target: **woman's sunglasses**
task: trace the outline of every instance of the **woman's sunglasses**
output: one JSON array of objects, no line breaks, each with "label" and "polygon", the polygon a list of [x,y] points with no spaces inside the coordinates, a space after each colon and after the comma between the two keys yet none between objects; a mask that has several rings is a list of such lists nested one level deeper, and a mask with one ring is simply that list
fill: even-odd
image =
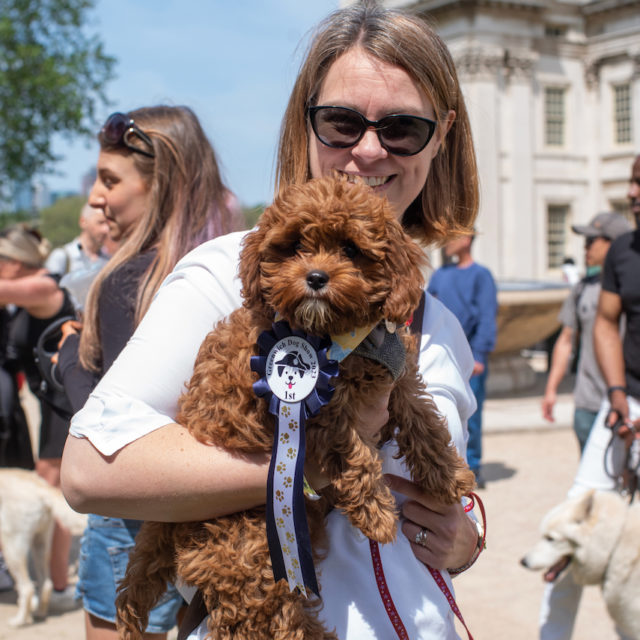
[{"label": "woman's sunglasses", "polygon": [[[125,114],[117,112],[110,115],[102,128],[100,133],[103,140],[108,144],[114,146],[122,145],[133,151],[144,155],[148,157],[154,158],[153,144],[150,137],[135,124],[134,120]],[[131,143],[132,136],[136,136],[146,144],[152,150],[148,151]]]},{"label": "woman's sunglasses", "polygon": [[307,108],[312,128],[316,136],[324,145],[334,148],[347,148],[357,145],[369,128],[373,128],[376,132],[382,147],[391,154],[402,156],[416,155],[426,147],[435,132],[436,122],[426,118],[411,115],[397,114],[387,116],[375,121],[370,121],[357,111],[346,107],[334,106],[315,106]]}]

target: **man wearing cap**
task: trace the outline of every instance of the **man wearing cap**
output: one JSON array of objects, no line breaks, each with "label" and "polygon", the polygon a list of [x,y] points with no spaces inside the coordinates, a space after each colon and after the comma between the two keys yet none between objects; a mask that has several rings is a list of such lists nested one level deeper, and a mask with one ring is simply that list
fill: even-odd
[{"label": "man wearing cap", "polygon": [[573,287],[558,316],[563,326],[554,346],[549,374],[542,403],[542,414],[547,421],[554,422],[553,410],[557,397],[557,389],[568,368],[572,353],[578,356],[574,397],[574,416],[573,427],[582,452],[606,391],[606,386],[595,357],[593,345],[593,328],[601,287],[601,271],[609,248],[613,240],[632,229],[631,225],[623,215],[615,213],[599,213],[586,225],[574,225],[571,230],[585,237],[585,253],[586,275]]}]

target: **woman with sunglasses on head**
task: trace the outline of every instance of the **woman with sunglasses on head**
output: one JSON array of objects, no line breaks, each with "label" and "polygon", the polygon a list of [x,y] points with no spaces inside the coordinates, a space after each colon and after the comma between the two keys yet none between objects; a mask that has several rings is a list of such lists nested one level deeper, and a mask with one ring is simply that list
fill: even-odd
[{"label": "woman with sunglasses on head", "polygon": [[[53,486],[60,487],[60,470],[62,454],[69,427],[69,407],[60,405],[54,392],[43,385],[43,378],[34,355],[34,350],[40,337],[51,324],[74,314],[71,298],[58,284],[60,278],[49,274],[44,264],[52,245],[35,229],[20,223],[0,232],[0,304],[2,308],[0,362],[4,374],[2,381],[1,420],[6,427],[5,420],[15,415],[17,428],[27,428],[17,395],[16,376],[24,372],[30,390],[38,399],[40,414],[38,454],[35,466],[37,473]],[[67,609],[74,606],[73,599],[67,588],[68,582],[68,563],[71,544],[71,533],[56,523],[53,537],[50,569],[53,585],[52,608]],[[33,466],[28,433],[21,437],[24,448],[20,460],[9,460],[11,466]]]},{"label": "woman with sunglasses on head", "polygon": [[[336,12],[320,25],[297,79],[284,118],[279,146],[277,188],[338,172],[354,182],[363,182],[390,201],[406,229],[418,240],[429,243],[471,231],[477,210],[477,175],[468,119],[451,57],[443,42],[423,20],[365,2]],[[265,503],[268,456],[239,457],[197,441],[175,421],[177,400],[191,374],[197,350],[212,325],[242,303],[236,269],[243,234],[232,234],[203,245],[183,259],[164,284],[128,346],[75,419],[65,453],[64,486],[68,500],[78,509],[124,514],[143,513],[145,518],[166,521],[203,520]],[[422,562],[443,571],[443,583],[451,587],[446,568],[457,572],[471,565],[479,553],[478,530],[461,505],[445,506],[423,493],[406,478],[394,474],[389,481],[396,494],[404,494],[402,534],[396,544],[381,547],[382,562],[392,596],[410,638],[456,638],[450,605]],[[323,605],[321,613],[329,628],[336,627],[340,638],[390,638],[394,634],[374,580],[369,545],[334,511],[329,520],[330,552],[320,568]],[[466,421],[475,408],[468,382],[474,361],[458,322],[439,302],[427,296],[422,322],[420,369],[441,412],[447,417],[453,441],[461,454],[465,455]],[[372,398],[368,422],[381,428],[386,412],[386,398]],[[310,476],[313,487],[322,487],[322,478]],[[161,345],[160,335],[173,336],[171,341]],[[349,553],[341,541],[350,540]]]},{"label": "woman with sunglasses on head", "polygon": [[[131,336],[163,280],[182,256],[201,243],[233,229],[234,220],[229,205],[231,195],[222,183],[215,155],[194,113],[189,108],[160,106],[137,109],[126,114],[116,113],[109,117],[98,136],[100,147],[96,179],[89,196],[90,205],[102,211],[108,221],[111,239],[120,241],[120,248],[97,276],[89,292],[80,336],[68,332],[59,354],[59,368],[68,394],[75,409],[82,406],[95,383],[103,376]],[[117,582],[122,578],[141,521],[90,515],[81,548],[78,589],[85,611],[86,637],[90,640],[117,638],[115,600]],[[176,623],[176,615],[183,599],[171,586],[150,616],[145,638],[161,639]],[[162,336],[161,340],[172,340],[171,336]]]}]

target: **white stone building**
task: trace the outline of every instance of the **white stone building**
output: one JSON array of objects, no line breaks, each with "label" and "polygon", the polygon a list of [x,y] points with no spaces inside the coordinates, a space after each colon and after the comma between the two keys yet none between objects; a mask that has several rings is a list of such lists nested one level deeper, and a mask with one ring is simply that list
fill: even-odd
[{"label": "white stone building", "polygon": [[384,5],[426,14],[449,46],[457,66],[471,118],[481,180],[481,203],[474,257],[489,267],[498,279],[561,281],[560,265],[567,255],[583,266],[583,240],[571,231],[571,225],[583,223],[604,210],[629,211],[626,196],[633,157],[640,152],[640,0],[431,0],[419,1],[385,0]]}]

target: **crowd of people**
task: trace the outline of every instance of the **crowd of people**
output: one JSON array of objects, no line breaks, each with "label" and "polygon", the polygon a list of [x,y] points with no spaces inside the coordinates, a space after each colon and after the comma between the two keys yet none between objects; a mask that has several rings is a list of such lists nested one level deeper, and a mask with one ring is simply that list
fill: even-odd
[{"label": "crowd of people", "polygon": [[[35,229],[21,224],[0,233],[0,465],[35,469],[50,485],[61,486],[71,506],[89,515],[74,592],[68,585],[69,532],[58,526],[54,534],[51,575],[60,600],[78,600],[84,610],[87,640],[116,638],[116,590],[142,519],[174,522],[209,519],[264,504],[269,461],[262,455],[240,457],[194,439],[176,420],[178,399],[191,375],[199,345],[216,322],[243,304],[236,269],[245,231],[237,200],[223,182],[215,153],[194,113],[187,107],[153,106],[112,114],[100,129],[96,179],[79,219],[79,237],[53,251]],[[278,149],[275,191],[319,177],[338,174],[367,185],[388,199],[404,229],[425,247],[442,244],[450,261],[432,275],[419,321],[419,369],[461,455],[466,457],[481,488],[482,410],[490,354],[496,342],[497,294],[492,274],[470,257],[478,206],[478,178],[469,120],[451,56],[440,36],[420,17],[385,9],[367,0],[335,12],[318,26],[295,83],[283,119]],[[585,237],[587,273],[575,286],[561,313],[563,328],[555,348],[543,406],[544,415],[551,420],[558,385],[579,343],[575,428],[583,455],[573,492],[589,487],[615,488],[604,470],[606,456],[613,469],[640,413],[640,391],[638,310],[630,283],[638,260],[638,237],[621,215],[606,213],[573,230]],[[446,505],[421,491],[389,457],[388,481],[401,506],[401,544],[382,546],[381,561],[390,584],[401,575],[412,579],[415,598],[397,594],[394,607],[407,638],[457,638],[449,591],[453,592],[452,576],[470,568],[482,550],[485,535],[477,516],[461,504]],[[368,544],[336,510],[327,517],[330,545],[319,572],[324,605],[320,617],[344,639],[387,638],[396,625],[380,601]],[[207,631],[201,604],[184,585],[171,585],[149,618],[145,638],[160,639],[182,618],[181,638],[203,638]],[[557,584],[544,598],[540,637],[570,638],[572,613],[554,604]],[[34,349],[45,330],[63,319],[57,339],[56,370],[65,392],[56,391]],[[41,414],[38,451],[34,454],[18,392],[21,374],[38,400]],[[629,195],[634,215],[640,216],[640,155],[634,163]],[[371,398],[367,429],[385,424],[386,398]],[[308,476],[317,492],[324,488],[322,472],[309,461]],[[622,424],[620,442],[607,449],[609,427]],[[427,567],[438,570],[447,591],[428,578]],[[345,589],[362,594],[358,601],[344,601]],[[626,332],[621,339],[620,318],[626,315]]]}]

